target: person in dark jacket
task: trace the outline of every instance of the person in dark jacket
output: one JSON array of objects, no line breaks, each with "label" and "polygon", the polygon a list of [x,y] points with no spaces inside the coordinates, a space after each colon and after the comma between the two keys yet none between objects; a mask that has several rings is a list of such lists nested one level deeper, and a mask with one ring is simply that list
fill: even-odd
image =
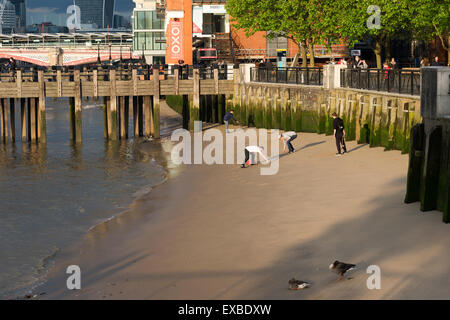
[{"label": "person in dark jacket", "polygon": [[342,155],[341,150],[341,144],[343,148],[343,153],[347,153],[347,151],[345,143],[345,132],[344,123],[342,119],[338,117],[336,113],[333,113],[332,116],[334,120],[333,119],[334,136],[336,141],[336,145],[338,153],[335,155],[340,156]]},{"label": "person in dark jacket", "polygon": [[234,110],[230,110],[230,111],[226,113],[223,120],[225,124],[226,129],[226,133],[230,133],[228,129],[229,123],[230,120],[234,120],[234,121],[238,122],[237,119],[234,118]]}]

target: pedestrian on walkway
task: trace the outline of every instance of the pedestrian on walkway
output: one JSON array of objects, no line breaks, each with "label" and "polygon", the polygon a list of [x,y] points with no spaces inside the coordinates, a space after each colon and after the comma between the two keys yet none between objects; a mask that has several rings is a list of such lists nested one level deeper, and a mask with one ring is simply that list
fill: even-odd
[{"label": "pedestrian on walkway", "polygon": [[297,133],[293,131],[289,131],[283,133],[279,136],[280,140],[284,142],[284,145],[283,152],[286,152],[286,146],[287,146],[289,150],[288,154],[293,153],[295,150],[293,146],[292,145],[292,141],[297,138]]},{"label": "pedestrian on walkway", "polygon": [[338,153],[337,152],[336,156],[340,156],[342,155],[341,150],[341,144],[343,148],[343,153],[347,153],[347,151],[345,143],[345,132],[344,123],[342,119],[338,117],[336,113],[333,113],[332,116],[334,120],[333,119],[334,136],[336,141],[336,145]]},{"label": "pedestrian on walkway", "polygon": [[258,146],[254,145],[252,146],[247,146],[244,151],[245,153],[245,158],[244,162],[241,166],[241,168],[245,168],[247,167],[245,166],[250,164],[249,160],[250,158],[250,153],[252,154],[252,158],[257,154],[258,154],[264,159],[266,163],[271,161],[263,154],[264,149],[262,146]]},{"label": "pedestrian on walkway", "polygon": [[223,120],[225,124],[226,132],[226,133],[230,133],[228,129],[229,125],[229,121],[232,120],[238,122],[237,119],[234,118],[234,110],[230,110],[230,111],[226,113]]}]

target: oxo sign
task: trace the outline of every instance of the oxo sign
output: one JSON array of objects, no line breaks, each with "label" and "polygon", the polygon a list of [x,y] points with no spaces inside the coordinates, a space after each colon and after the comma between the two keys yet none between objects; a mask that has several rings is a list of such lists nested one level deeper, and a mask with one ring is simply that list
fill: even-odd
[{"label": "oxo sign", "polygon": [[183,41],[182,23],[179,19],[178,21],[170,20],[168,28],[168,45],[167,50],[168,60],[175,60],[173,61],[183,60],[183,52],[182,43]]}]

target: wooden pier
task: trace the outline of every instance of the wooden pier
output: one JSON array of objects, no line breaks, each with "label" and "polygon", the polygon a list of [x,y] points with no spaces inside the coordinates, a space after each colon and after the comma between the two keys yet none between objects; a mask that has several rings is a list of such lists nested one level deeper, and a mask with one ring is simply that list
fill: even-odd
[{"label": "wooden pier", "polygon": [[233,80],[220,80],[218,70],[214,70],[211,79],[200,80],[199,69],[193,69],[192,79],[183,79],[179,75],[179,69],[175,68],[172,75],[162,75],[159,70],[154,70],[152,74],[144,70],[115,68],[84,70],[75,69],[67,71],[57,70],[36,70],[29,72],[17,70],[8,74],[0,75],[0,137],[2,142],[16,143],[15,108],[17,103],[21,109],[21,141],[46,143],[46,98],[69,98],[69,103],[71,139],[76,142],[82,142],[82,99],[89,97],[95,99],[103,97],[104,105],[104,138],[112,140],[125,139],[132,135],[127,129],[131,113],[133,117],[133,135],[160,138],[160,104],[166,95],[182,95],[188,106],[182,116],[190,120],[185,122],[192,131],[194,121],[200,119],[200,106],[201,96],[210,95],[227,95],[235,93],[239,85],[239,69],[234,69],[234,75]]}]

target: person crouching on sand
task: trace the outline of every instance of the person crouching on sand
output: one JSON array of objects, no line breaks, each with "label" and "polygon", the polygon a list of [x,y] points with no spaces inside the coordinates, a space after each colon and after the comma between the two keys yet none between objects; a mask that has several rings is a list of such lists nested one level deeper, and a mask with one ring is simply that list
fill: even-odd
[{"label": "person crouching on sand", "polygon": [[269,162],[270,162],[263,153],[264,149],[263,147],[257,146],[247,146],[245,149],[245,160],[243,164],[242,163],[241,168],[246,168],[246,164],[249,164],[250,153],[252,153],[252,155],[260,154],[263,159],[264,159],[266,163]]},{"label": "person crouching on sand", "polygon": [[283,152],[286,152],[286,146],[287,146],[289,150],[288,154],[292,153],[295,151],[293,145],[292,146],[292,141],[297,138],[297,133],[293,131],[283,132],[279,137],[279,139],[284,142],[284,145]]},{"label": "person crouching on sand", "polygon": [[226,133],[230,133],[228,128],[229,126],[229,121],[232,120],[237,121],[235,122],[240,123],[234,117],[234,110],[228,111],[225,115],[223,120],[225,124],[226,132]]}]

